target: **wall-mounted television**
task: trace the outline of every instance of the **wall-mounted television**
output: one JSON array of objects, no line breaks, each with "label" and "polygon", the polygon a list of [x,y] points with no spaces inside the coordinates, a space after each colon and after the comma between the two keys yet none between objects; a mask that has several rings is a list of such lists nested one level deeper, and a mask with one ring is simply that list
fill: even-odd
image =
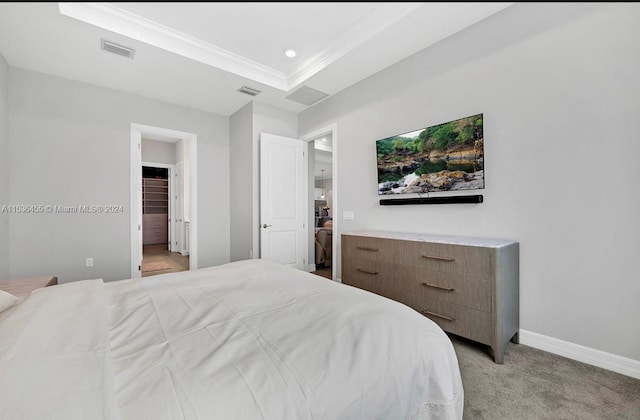
[{"label": "wall-mounted television", "polygon": [[483,114],[478,114],[382,139],[376,140],[378,177],[378,195],[417,194],[437,192],[484,189],[485,183],[484,175]]}]

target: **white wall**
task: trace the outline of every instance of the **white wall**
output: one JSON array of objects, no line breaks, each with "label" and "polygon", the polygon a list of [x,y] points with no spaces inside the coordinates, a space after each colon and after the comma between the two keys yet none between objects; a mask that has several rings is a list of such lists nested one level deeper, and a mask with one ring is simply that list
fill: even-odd
[{"label": "white wall", "polygon": [[[79,205],[114,205],[123,207],[123,212],[114,214],[26,214],[12,215],[9,231],[11,268],[12,277],[46,274],[56,274],[61,282],[100,277],[109,280],[128,278],[130,274],[130,243],[129,162],[130,126],[132,122],[182,131],[196,133],[198,137],[198,265],[204,267],[229,262],[229,206],[220,203],[229,196],[229,139],[228,118],[138,96],[16,68],[9,67],[9,142],[10,170],[9,191],[12,203],[72,206]],[[94,268],[84,268],[85,257],[94,257]]]},{"label": "white wall", "polygon": [[141,152],[142,158],[142,162],[157,163],[168,164],[172,165],[177,163],[177,151],[176,143],[173,143],[142,138],[142,147]]},{"label": "white wall", "polygon": [[[0,53],[0,210],[3,206],[10,205],[9,188],[9,176],[8,141],[9,137],[8,118],[8,65],[3,55]],[[0,211],[0,279],[8,278],[10,274],[9,259],[9,223],[10,213]]]},{"label": "white wall", "polygon": [[[636,262],[640,253],[640,195],[638,191],[640,144],[640,78],[640,57],[637,43],[640,38],[640,5],[619,3],[518,3],[504,11],[413,56],[300,114],[301,134],[337,121],[339,133],[339,206],[335,218],[346,210],[355,211],[355,221],[341,221],[341,231],[372,229],[508,238],[520,241],[520,321],[524,330],[640,361],[640,277]],[[380,206],[377,191],[375,140],[478,113],[484,113],[486,188],[482,205]]]},{"label": "white wall", "polygon": [[[321,195],[324,194],[326,200],[327,192],[331,190],[333,181],[332,178],[326,178],[322,181],[320,180],[316,180],[314,190],[314,200],[322,200]],[[318,164],[317,160],[315,164]]]},{"label": "white wall", "polygon": [[253,150],[253,103],[250,102],[230,117],[230,165],[232,173],[230,180],[230,220],[231,236],[230,240],[231,254],[231,261],[249,259],[253,251],[253,177],[254,173]]}]

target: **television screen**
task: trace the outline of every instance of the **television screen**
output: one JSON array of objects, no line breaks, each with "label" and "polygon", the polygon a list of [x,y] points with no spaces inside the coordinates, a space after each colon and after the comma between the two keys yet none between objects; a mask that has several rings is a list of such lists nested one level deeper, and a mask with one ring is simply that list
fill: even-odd
[{"label": "television screen", "polygon": [[386,195],[484,189],[483,113],[444,123],[376,141],[378,177],[378,195]]}]

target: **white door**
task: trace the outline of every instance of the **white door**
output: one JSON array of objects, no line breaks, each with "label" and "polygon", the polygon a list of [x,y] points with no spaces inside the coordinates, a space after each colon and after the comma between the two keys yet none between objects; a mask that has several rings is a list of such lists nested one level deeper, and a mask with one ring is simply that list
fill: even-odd
[{"label": "white door", "polygon": [[306,169],[304,153],[307,143],[296,139],[261,133],[260,142],[260,244],[261,258],[270,260],[299,269],[305,269],[306,241],[306,201],[305,197]]},{"label": "white door", "polygon": [[175,236],[176,238],[174,242],[175,246],[172,250],[174,252],[178,252],[183,253],[185,248],[184,243],[184,172],[183,163],[176,164],[175,183]]}]

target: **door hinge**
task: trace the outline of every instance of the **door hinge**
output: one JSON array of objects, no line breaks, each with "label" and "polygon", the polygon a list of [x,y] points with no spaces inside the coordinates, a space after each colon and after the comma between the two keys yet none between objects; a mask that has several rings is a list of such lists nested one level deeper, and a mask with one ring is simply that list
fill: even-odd
[{"label": "door hinge", "polygon": [[138,270],[141,271],[141,265],[139,265]]},{"label": "door hinge", "polygon": [[141,230],[141,226],[139,223],[138,228],[139,232]]}]

